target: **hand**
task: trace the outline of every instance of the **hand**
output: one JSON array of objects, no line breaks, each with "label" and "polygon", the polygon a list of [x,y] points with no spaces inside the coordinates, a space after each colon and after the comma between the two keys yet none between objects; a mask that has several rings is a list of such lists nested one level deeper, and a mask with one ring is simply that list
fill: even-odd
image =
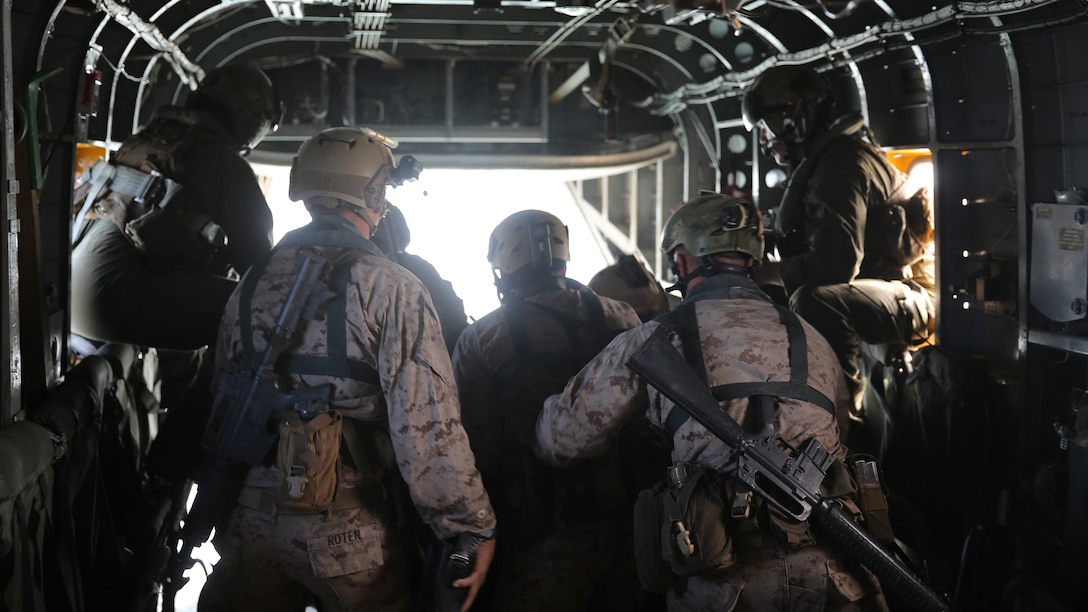
[{"label": "hand", "polygon": [[756,275],[755,280],[756,284],[760,286],[769,285],[782,285],[780,262],[774,261],[768,261],[761,264]]},{"label": "hand", "polygon": [[475,552],[475,561],[472,573],[466,577],[453,582],[452,586],[460,588],[469,588],[468,593],[461,608],[461,612],[468,612],[484,582],[495,553],[495,539],[489,539],[480,543]]}]

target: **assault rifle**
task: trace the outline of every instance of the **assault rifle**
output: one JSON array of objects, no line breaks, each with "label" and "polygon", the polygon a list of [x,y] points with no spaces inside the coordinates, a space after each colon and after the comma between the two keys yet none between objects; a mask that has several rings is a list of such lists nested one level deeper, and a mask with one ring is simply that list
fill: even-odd
[{"label": "assault rifle", "polygon": [[[301,250],[297,261],[294,280],[273,328],[269,333],[265,350],[252,369],[222,374],[202,444],[209,457],[198,484],[197,495],[184,521],[180,551],[172,558],[164,583],[163,612],[173,612],[176,592],[189,581],[183,574],[195,564],[191,554],[195,547],[207,541],[214,526],[228,517],[240,493],[248,469],[265,461],[279,437],[278,422],[286,410],[291,409],[310,415],[326,410],[330,384],[285,392],[280,391],[273,366],[281,352],[289,343],[310,297],[314,294],[327,261],[315,253]],[[253,269],[254,278],[243,280],[243,292],[247,281],[255,285],[259,273]],[[304,317],[313,318],[312,308]]]},{"label": "assault rifle", "polygon": [[428,549],[423,578],[423,587],[421,591],[421,605],[417,607],[423,612],[458,612],[463,605],[469,591],[468,587],[453,587],[453,582],[467,577],[471,574],[475,564],[476,550],[483,540],[471,534],[462,534],[451,542],[434,539]]},{"label": "assault rifle", "polygon": [[774,428],[766,428],[758,434],[750,434],[721,408],[711,392],[667,339],[664,328],[657,330],[640,350],[625,364],[733,449],[737,466],[734,476],[760,494],[766,501],[798,521],[808,520],[875,574],[884,588],[900,597],[917,610],[944,612],[950,609],[949,603],[856,524],[838,505],[822,497],[819,488],[833,459],[815,438],[804,441],[792,456],[781,449],[782,440]]}]

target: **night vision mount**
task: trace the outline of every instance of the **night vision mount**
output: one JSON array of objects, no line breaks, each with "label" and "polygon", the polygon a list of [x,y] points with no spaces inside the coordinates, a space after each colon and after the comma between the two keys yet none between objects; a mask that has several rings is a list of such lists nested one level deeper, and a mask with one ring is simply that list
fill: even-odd
[{"label": "night vision mount", "polygon": [[[394,186],[399,186],[406,182],[416,181],[423,170],[423,165],[414,157],[410,155],[404,155],[399,161],[390,173],[390,183]],[[399,144],[397,140],[391,137],[381,134],[370,128],[362,128],[362,131],[373,141],[384,145],[390,149],[396,149]]]}]

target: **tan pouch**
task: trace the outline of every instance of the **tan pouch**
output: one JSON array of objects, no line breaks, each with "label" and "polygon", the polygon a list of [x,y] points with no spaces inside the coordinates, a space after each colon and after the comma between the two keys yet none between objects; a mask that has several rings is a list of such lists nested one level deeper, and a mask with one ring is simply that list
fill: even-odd
[{"label": "tan pouch", "polygon": [[866,529],[880,544],[891,545],[896,541],[889,514],[889,505],[880,479],[879,468],[875,460],[859,458],[853,462],[853,474],[858,486],[858,504],[864,517]]},{"label": "tan pouch", "polygon": [[280,437],[278,447],[278,463],[281,473],[280,484],[277,491],[276,505],[281,509],[296,512],[321,512],[329,509],[336,499],[341,470],[340,449],[343,423],[341,414],[334,412],[323,412],[304,424],[296,410],[287,410],[284,415],[280,428]]}]

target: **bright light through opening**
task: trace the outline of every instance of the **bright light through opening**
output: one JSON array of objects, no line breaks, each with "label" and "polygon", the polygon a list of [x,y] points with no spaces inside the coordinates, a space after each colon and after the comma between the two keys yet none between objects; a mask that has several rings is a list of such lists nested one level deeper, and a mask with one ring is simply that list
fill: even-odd
[{"label": "bright light through opening", "polygon": [[[506,217],[521,210],[538,209],[554,214],[567,224],[570,233],[572,261],[568,265],[567,276],[584,284],[598,271],[614,262],[603,250],[581,212],[575,195],[562,178],[545,172],[425,169],[419,180],[388,191],[387,199],[403,211],[411,233],[411,239],[406,251],[428,260],[452,286],[463,301],[466,313],[474,320],[499,307],[491,270],[486,257],[491,231]],[[285,233],[308,223],[311,219],[302,204],[288,200],[289,168],[254,164],[257,175],[268,178],[267,198],[275,219],[274,238],[277,242]]]},{"label": "bright light through opening", "polygon": [[907,183],[905,193],[912,194],[922,187],[927,187],[931,198],[933,198],[934,173],[932,162],[919,160],[912,164],[909,170]]}]

